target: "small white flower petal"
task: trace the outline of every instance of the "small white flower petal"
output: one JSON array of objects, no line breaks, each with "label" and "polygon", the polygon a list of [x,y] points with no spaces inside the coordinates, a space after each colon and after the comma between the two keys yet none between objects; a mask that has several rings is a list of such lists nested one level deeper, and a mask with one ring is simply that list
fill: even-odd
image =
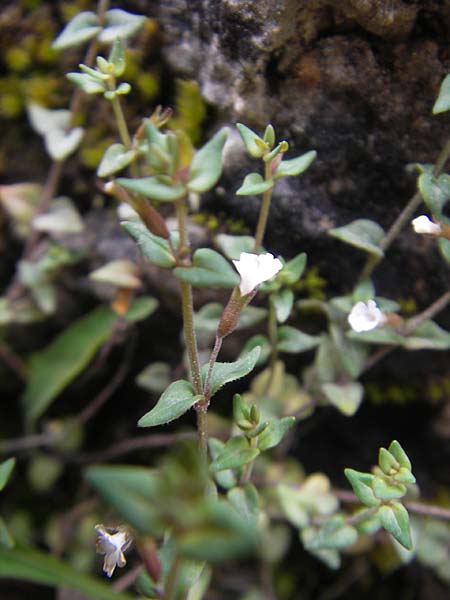
[{"label": "small white flower petal", "polygon": [[382,311],[378,307],[374,300],[369,300],[367,304],[363,302],[359,302],[354,305],[348,317],[348,323],[353,330],[358,333],[371,330],[381,325],[385,322],[385,317]]},{"label": "small white flower petal", "polygon": [[260,284],[272,278],[282,269],[283,265],[280,260],[269,253],[258,255],[257,254],[242,252],[240,256],[239,260],[232,260],[241,278],[239,288],[242,296],[248,295]]},{"label": "small white flower petal", "polygon": [[132,539],[126,530],[120,527],[115,533],[111,533],[102,525],[95,525],[95,531],[97,532],[98,536],[96,545],[97,553],[106,555],[104,556],[103,571],[110,577],[111,577],[116,567],[122,567],[127,563],[123,552],[127,550],[131,543]]},{"label": "small white flower petal", "polygon": [[428,216],[422,215],[413,220],[412,223],[414,230],[417,234],[440,235],[441,233],[441,225],[435,223],[430,220]]}]

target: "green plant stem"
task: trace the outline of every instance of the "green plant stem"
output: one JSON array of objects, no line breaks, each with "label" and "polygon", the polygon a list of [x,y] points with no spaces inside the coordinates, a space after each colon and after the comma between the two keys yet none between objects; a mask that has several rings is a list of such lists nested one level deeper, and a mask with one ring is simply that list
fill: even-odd
[{"label": "green plant stem", "polygon": [[277,337],[277,320],[275,307],[269,298],[269,305],[268,328],[268,335],[271,348],[270,365],[270,376],[269,380],[268,387],[270,387],[274,376],[276,364],[278,358]]},{"label": "green plant stem", "polygon": [[181,561],[180,557],[176,555],[172,563],[171,568],[168,574],[166,583],[164,591],[164,600],[176,600],[177,594],[177,584],[181,565]]},{"label": "green plant stem", "polygon": [[449,139],[440,153],[433,170],[433,176],[438,177],[442,172],[444,168],[446,163],[450,156],[450,139]]},{"label": "green plant stem", "polygon": [[216,335],[215,342],[210,358],[209,363],[208,370],[205,382],[203,393],[205,401],[209,400],[210,387],[210,383],[213,370],[215,364],[219,353],[222,346],[223,339],[220,335]]},{"label": "green plant stem", "polygon": [[[255,237],[254,252],[257,253],[263,241],[269,213],[273,188],[270,188],[264,192],[261,206],[256,230]],[[270,161],[265,164],[265,181],[271,179],[271,166]]]},{"label": "green plant stem", "polygon": [[[181,300],[182,308],[183,325],[185,344],[188,356],[190,376],[192,382],[195,390],[198,395],[203,395],[203,390],[194,324],[194,313],[192,287],[188,282],[180,281]],[[183,260],[182,256],[189,251],[186,217],[186,201],[184,198],[176,202],[176,208],[179,232],[178,260]],[[201,453],[206,459],[207,453],[207,442],[208,438],[207,425],[207,404],[200,402],[195,406],[197,414],[197,424],[198,442]]]},{"label": "green plant stem", "polygon": [[410,334],[422,323],[427,320],[433,318],[437,314],[447,307],[450,302],[450,291],[447,291],[439,298],[432,304],[426,309],[414,317],[407,321],[405,329],[406,334]]},{"label": "green plant stem", "polygon": [[180,283],[182,310],[184,333],[184,337],[188,356],[191,380],[197,394],[203,394],[196,338],[194,329],[192,289],[191,285],[182,281]]},{"label": "green plant stem", "polygon": [[[422,503],[410,501],[402,501],[407,510],[413,513],[425,516],[437,518],[450,521],[450,508],[446,508],[438,506]],[[338,490],[333,490],[333,494],[342,502],[356,504],[361,502],[352,491],[336,489]]]},{"label": "green plant stem", "polygon": [[[125,146],[126,150],[130,150],[132,145],[131,139],[120,101],[118,97],[114,95],[114,97],[111,101],[111,103],[114,113],[120,137],[124,146]],[[115,84],[111,87],[115,88]]]},{"label": "green plant stem", "polygon": [[[253,469],[253,466],[255,461],[253,458],[253,460],[246,464],[243,470],[243,472],[240,480],[240,484],[243,485],[249,482],[250,482]],[[257,438],[251,438],[250,441],[250,447],[254,449],[257,445]]]},{"label": "green plant stem", "polygon": [[371,507],[357,513],[346,519],[346,524],[352,526],[358,525],[361,522],[369,517],[370,517],[376,513],[379,507]]}]

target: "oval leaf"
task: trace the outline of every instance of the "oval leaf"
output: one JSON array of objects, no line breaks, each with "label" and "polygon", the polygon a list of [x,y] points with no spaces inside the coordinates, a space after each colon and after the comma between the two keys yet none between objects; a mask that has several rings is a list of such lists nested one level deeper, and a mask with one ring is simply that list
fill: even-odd
[{"label": "oval leaf", "polygon": [[213,472],[239,468],[252,461],[260,453],[259,449],[250,447],[247,439],[243,436],[239,436],[229,439],[228,441],[224,446],[215,460],[211,463],[210,468]]},{"label": "oval leaf", "polygon": [[[241,378],[249,374],[253,369],[257,363],[260,353],[260,348],[256,347],[250,352],[237,360],[237,361],[229,363],[224,363],[216,362],[213,368],[210,383],[209,392],[212,397],[218,390],[226,384]],[[205,364],[202,368],[202,377],[205,379],[209,365]]]},{"label": "oval leaf", "polygon": [[274,176],[274,180],[287,176],[296,176],[301,174],[306,171],[315,159],[317,155],[317,151],[310,151],[300,156],[292,159],[286,160],[282,160],[279,165]]},{"label": "oval leaf", "polygon": [[320,341],[320,337],[312,336],[308,335],[290,326],[283,326],[278,329],[278,342],[277,346],[279,351],[290,353],[297,353],[309,350],[319,345]]},{"label": "oval leaf", "polygon": [[190,166],[189,177],[187,187],[190,191],[200,193],[208,191],[216,184],[220,177],[222,172],[222,152],[228,133],[228,128],[222,128],[198,151],[195,154]]},{"label": "oval leaf", "polygon": [[339,410],[343,414],[347,416],[353,416],[357,411],[362,401],[364,390],[363,386],[357,382],[353,382],[342,385],[331,383],[322,384],[322,390],[329,402]]},{"label": "oval leaf", "polygon": [[172,254],[168,241],[151,233],[144,224],[129,221],[125,221],[120,224],[130,236],[134,239],[142,253],[149,261],[158,266],[163,267],[171,267],[175,265],[175,260]]},{"label": "oval leaf", "polygon": [[331,236],[344,242],[364,250],[379,257],[383,257],[384,253],[380,246],[380,242],[384,237],[384,230],[378,224],[373,221],[365,219],[358,219],[345,226],[333,229],[328,232]]},{"label": "oval leaf", "polygon": [[179,380],[170,385],[161,396],[153,409],[142,417],[138,422],[138,426],[143,427],[150,427],[165,424],[180,417],[202,398],[202,395],[195,395],[194,387],[187,381],[183,380]]},{"label": "oval leaf", "polygon": [[83,44],[93,38],[101,29],[98,20],[98,16],[94,13],[90,11],[84,11],[75,15],[69,22],[57,37],[52,44],[52,48],[56,50],[62,50]]},{"label": "oval leaf", "polygon": [[440,90],[437,98],[432,110],[433,114],[437,114],[448,111],[450,108],[450,73],[444,79],[440,87]]},{"label": "oval leaf", "polygon": [[256,195],[261,194],[268,190],[272,188],[274,184],[273,180],[264,180],[260,174],[256,173],[249,173],[245,178],[243,183],[240,188],[236,191],[236,195],[242,195],[240,196],[251,195]]},{"label": "oval leaf", "polygon": [[99,35],[99,40],[104,43],[112,43],[118,38],[125,39],[134,35],[141,28],[147,17],[140,15],[136,15],[120,9],[111,9],[106,12],[105,22],[106,26]]},{"label": "oval leaf", "polygon": [[197,250],[193,255],[193,267],[178,267],[173,271],[175,276],[179,279],[197,287],[232,288],[239,284],[240,278],[233,268],[223,256],[211,249],[205,248]]},{"label": "oval leaf", "polygon": [[103,156],[97,171],[97,175],[100,177],[107,177],[121,170],[130,164],[136,155],[136,151],[132,150],[127,151],[123,144],[118,143],[112,145],[108,148]]},{"label": "oval leaf", "polygon": [[135,178],[137,179],[118,178],[117,181],[122,187],[132,192],[140,194],[148,198],[164,202],[172,202],[185,196],[186,192],[186,188],[180,184],[173,184],[169,178],[158,176],[151,176],[153,177]]}]

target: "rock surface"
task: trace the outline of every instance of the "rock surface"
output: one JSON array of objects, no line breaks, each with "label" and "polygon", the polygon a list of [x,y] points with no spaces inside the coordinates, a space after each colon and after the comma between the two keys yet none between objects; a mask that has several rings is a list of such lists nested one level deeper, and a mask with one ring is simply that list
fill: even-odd
[{"label": "rock surface", "polygon": [[[371,218],[388,227],[414,192],[416,178],[405,171],[406,164],[414,162],[434,162],[448,135],[450,118],[446,116],[433,117],[430,112],[442,78],[450,68],[448,41],[450,30],[450,5],[448,1],[307,0],[166,0],[159,5],[159,18],[165,33],[165,56],[176,75],[197,79],[206,101],[218,109],[219,120],[231,123],[241,121],[259,131],[271,120],[279,137],[291,144],[287,159],[314,147],[319,157],[305,176],[282,181],[276,188],[266,245],[289,256],[305,248],[316,261],[323,262],[326,275],[332,285],[349,284],[362,264],[363,256],[326,236],[326,230],[358,218]],[[434,252],[434,245],[406,231],[390,252],[394,266],[387,267],[382,275],[384,292],[398,291],[398,269],[408,269],[412,276],[401,293],[421,296],[427,302],[429,286],[424,285],[423,278],[433,268],[435,288],[431,297],[444,286],[447,278],[447,268]],[[241,145],[235,144],[227,156],[221,206],[253,227],[260,202],[255,198],[238,198],[233,196],[245,173],[258,168],[255,161],[245,158]],[[334,252],[332,268],[324,263],[330,262],[330,252]]]}]

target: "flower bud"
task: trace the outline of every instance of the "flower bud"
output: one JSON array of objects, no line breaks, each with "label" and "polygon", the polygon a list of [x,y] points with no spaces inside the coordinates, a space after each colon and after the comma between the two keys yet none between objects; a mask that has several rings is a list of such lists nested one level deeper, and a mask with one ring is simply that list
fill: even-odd
[{"label": "flower bud", "polygon": [[421,215],[413,220],[412,223],[414,230],[417,234],[423,234],[437,236],[441,235],[441,224],[432,222],[426,215]]}]

